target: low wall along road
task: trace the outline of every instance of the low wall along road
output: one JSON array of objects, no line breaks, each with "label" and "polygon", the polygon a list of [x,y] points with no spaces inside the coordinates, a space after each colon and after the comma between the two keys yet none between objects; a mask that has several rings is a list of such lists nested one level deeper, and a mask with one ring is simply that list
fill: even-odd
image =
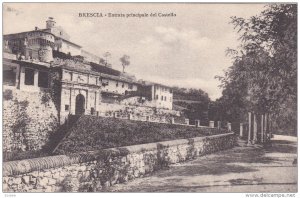
[{"label": "low wall along road", "polygon": [[3,163],[3,192],[91,192],[100,191],[104,188],[119,183],[126,182],[135,178],[144,176],[154,171],[166,167],[171,164],[193,159],[198,156],[207,154],[221,150],[232,148],[236,142],[236,136],[232,133],[203,137],[199,137],[187,139],[182,139],[162,142],[137,145],[108,149],[97,151],[66,155],[61,155],[46,157],[7,162]]}]

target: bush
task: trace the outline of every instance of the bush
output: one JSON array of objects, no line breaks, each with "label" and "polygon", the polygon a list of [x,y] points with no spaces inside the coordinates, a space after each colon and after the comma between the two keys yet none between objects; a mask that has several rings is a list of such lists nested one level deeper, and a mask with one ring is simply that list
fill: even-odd
[{"label": "bush", "polygon": [[3,99],[6,100],[12,100],[13,98],[12,90],[5,90],[3,94]]},{"label": "bush", "polygon": [[164,141],[178,139],[185,139],[189,138],[213,135],[228,132],[224,130],[221,131],[215,128],[200,128],[185,126],[168,124],[138,121],[126,120],[111,118],[105,118],[90,116],[82,116],[77,122],[70,131],[70,135],[61,142],[56,151],[57,154],[65,154],[110,148],[133,145]]}]

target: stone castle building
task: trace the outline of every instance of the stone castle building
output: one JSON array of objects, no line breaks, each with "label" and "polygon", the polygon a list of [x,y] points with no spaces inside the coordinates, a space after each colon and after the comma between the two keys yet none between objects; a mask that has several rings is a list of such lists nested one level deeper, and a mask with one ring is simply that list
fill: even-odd
[{"label": "stone castle building", "polygon": [[[20,105],[22,101],[28,101],[25,112],[31,120],[36,119],[40,121],[41,109],[48,112],[53,124],[64,124],[69,115],[79,115],[83,114],[92,115],[103,115],[110,114],[114,112],[136,113],[137,109],[141,110],[136,114],[141,114],[145,112],[165,112],[163,113],[178,115],[178,112],[172,110],[173,98],[173,94],[170,87],[156,83],[149,82],[138,80],[132,75],[115,70],[102,58],[86,51],[79,45],[71,41],[69,36],[62,27],[57,26],[54,18],[50,17],[47,21],[45,30],[37,27],[31,31],[5,35],[3,37],[3,56],[4,126],[4,142],[6,138],[19,133],[26,139],[32,139],[32,136],[35,132],[37,125],[26,125],[26,132],[16,132],[13,124],[19,122],[17,114],[21,114]],[[13,141],[7,139],[7,144],[12,146],[5,150],[26,150],[37,149],[39,145],[24,149]],[[48,123],[41,130],[47,137]],[[11,122],[11,118],[16,119]]]}]

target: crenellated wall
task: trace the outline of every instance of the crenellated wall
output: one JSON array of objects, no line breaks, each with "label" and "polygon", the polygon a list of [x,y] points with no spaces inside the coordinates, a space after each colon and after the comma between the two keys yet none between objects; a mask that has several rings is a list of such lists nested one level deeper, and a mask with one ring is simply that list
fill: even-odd
[{"label": "crenellated wall", "polygon": [[236,143],[236,139],[233,133],[203,137],[199,137],[188,139],[183,139],[154,143],[129,146],[85,153],[73,154],[69,156],[63,155],[15,161],[7,162],[3,163],[3,192],[86,192],[105,191],[105,187],[113,185],[117,183],[123,183],[138,177],[142,177],[156,170],[167,167],[171,164],[193,159],[199,156],[226,149],[233,147]]}]

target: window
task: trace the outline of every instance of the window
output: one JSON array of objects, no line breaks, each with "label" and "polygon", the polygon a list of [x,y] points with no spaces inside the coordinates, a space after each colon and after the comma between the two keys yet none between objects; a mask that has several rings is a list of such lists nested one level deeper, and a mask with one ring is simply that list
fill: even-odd
[{"label": "window", "polygon": [[100,78],[100,80],[103,87],[104,85],[104,87],[109,85],[109,80]]},{"label": "window", "polygon": [[123,82],[122,84],[122,88],[126,87],[125,86]]},{"label": "window", "polygon": [[69,111],[69,105],[65,105],[65,111]]},{"label": "window", "polygon": [[165,102],[166,100],[166,95],[164,98]]},{"label": "window", "polygon": [[161,96],[161,100],[163,101],[163,96]]},{"label": "window", "polygon": [[48,88],[48,72],[40,71],[39,70],[38,79],[38,85],[39,87]]},{"label": "window", "polygon": [[116,87],[118,87],[118,81],[116,84]]},{"label": "window", "polygon": [[34,71],[33,69],[25,68],[25,85],[34,85]]},{"label": "window", "polygon": [[156,95],[155,99],[158,100],[158,95]]},{"label": "window", "polygon": [[128,87],[129,89],[133,89],[133,85],[131,84],[129,84]]}]

